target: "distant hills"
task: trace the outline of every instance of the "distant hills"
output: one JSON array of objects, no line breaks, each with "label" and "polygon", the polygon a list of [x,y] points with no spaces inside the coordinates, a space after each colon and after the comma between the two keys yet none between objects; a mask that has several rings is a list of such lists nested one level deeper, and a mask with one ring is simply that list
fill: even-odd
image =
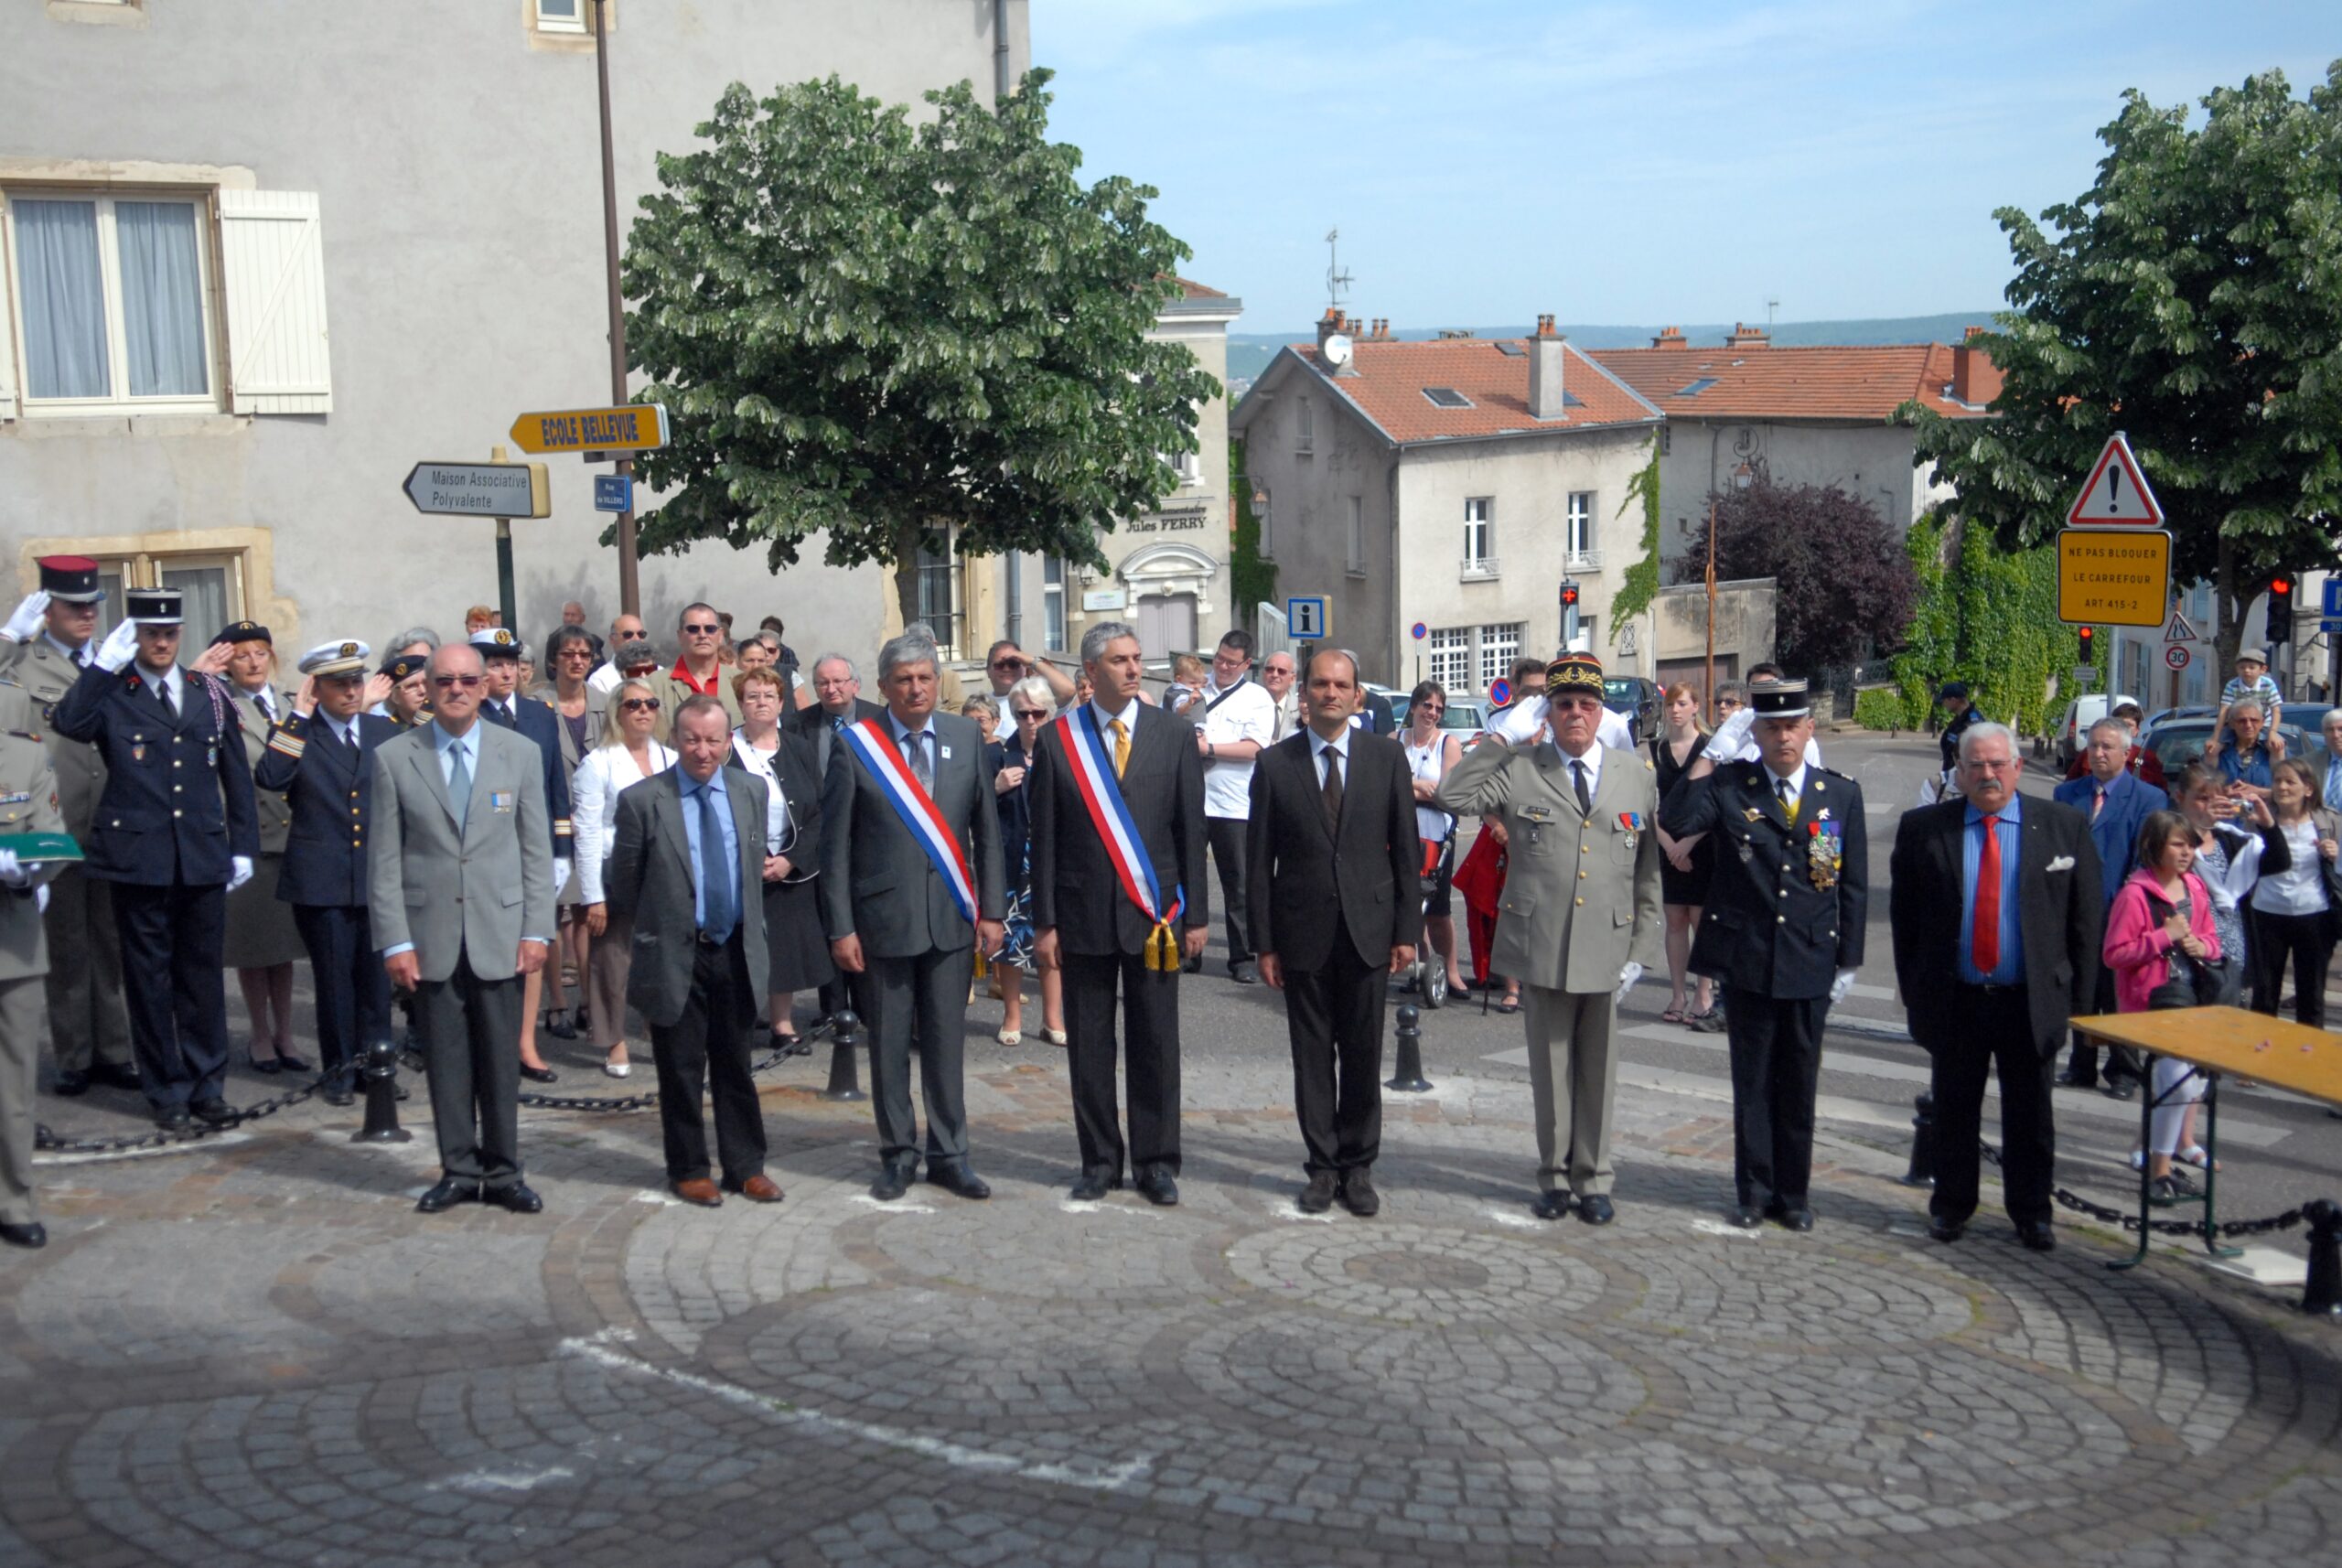
[{"label": "distant hills", "polygon": [[[1773,342],[1784,346],[1837,345],[1854,346],[1960,341],[1971,325],[1991,325],[1994,311],[1987,310],[1906,317],[1777,323],[1771,332]],[[1315,328],[1286,333],[1230,333],[1228,373],[1232,381],[1258,377],[1282,346],[1314,340]],[[1661,326],[1564,325],[1560,329],[1578,347],[1590,349],[1648,347]],[[1733,323],[1676,323],[1690,339],[1692,350],[1720,348]],[[1534,330],[1530,325],[1469,328],[1476,338],[1521,338]],[[1436,338],[1439,329],[1404,330],[1393,328],[1393,338],[1415,340]]]}]

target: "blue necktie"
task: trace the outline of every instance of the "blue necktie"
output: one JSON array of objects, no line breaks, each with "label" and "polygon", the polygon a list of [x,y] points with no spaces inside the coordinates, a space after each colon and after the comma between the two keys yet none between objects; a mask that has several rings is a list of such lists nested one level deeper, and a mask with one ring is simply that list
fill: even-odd
[{"label": "blue necktie", "polygon": [[2342,810],[2342,757],[2329,761],[2324,794],[2326,805],[2330,809]]},{"label": "blue necktie", "polygon": [[702,929],[710,940],[719,943],[728,939],[736,923],[735,877],[724,851],[723,830],[714,790],[703,785],[699,792],[701,875],[704,909]]}]

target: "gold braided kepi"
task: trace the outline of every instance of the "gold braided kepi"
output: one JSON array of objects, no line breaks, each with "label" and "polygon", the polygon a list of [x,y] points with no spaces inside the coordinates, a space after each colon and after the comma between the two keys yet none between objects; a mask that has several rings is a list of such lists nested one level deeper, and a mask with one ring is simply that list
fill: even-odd
[{"label": "gold braided kepi", "polygon": [[1605,693],[1602,667],[1597,658],[1588,652],[1572,651],[1559,656],[1548,667],[1547,694],[1552,695],[1566,691],[1588,692],[1599,699]]}]

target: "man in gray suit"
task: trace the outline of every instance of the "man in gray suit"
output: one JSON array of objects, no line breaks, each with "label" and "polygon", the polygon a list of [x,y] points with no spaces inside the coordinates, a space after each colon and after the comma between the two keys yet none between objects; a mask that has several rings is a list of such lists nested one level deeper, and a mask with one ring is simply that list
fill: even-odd
[{"label": "man in gray suit", "polygon": [[672,727],[680,764],[621,793],[605,892],[614,915],[631,917],[634,935],[627,999],[650,1026],[659,1081],[662,1141],[671,1187],[685,1202],[714,1208],[723,1201],[710,1167],[701,1109],[704,1090],[712,1093],[725,1187],[757,1202],[779,1202],[784,1194],[764,1173],[767,1145],[758,1097],[750,1074],[748,1031],[768,986],[768,956],[762,914],[762,883],[786,875],[787,860],[764,854],[768,796],[765,781],[726,763],[732,753],[732,725],[719,700],[695,694],[685,700]]},{"label": "man in gray suit", "polygon": [[539,1212],[543,1202],[522,1181],[517,1145],[517,1105],[523,976],[543,967],[554,921],[552,853],[542,753],[533,739],[478,720],[485,669],[477,650],[457,643],[435,651],[429,668],[435,719],[381,746],[375,753],[370,859],[371,926],[393,988],[416,993],[444,1176],[417,1203],[421,1212],[436,1213],[458,1202],[483,1200],[522,1214]]},{"label": "man in gray suit", "polygon": [[919,1169],[920,1150],[909,1091],[909,1055],[916,1043],[928,1121],[926,1156],[928,1179],[967,1199],[984,1199],[990,1189],[969,1166],[962,1085],[963,1032],[975,946],[996,952],[1004,935],[1002,852],[993,789],[983,773],[982,732],[967,718],[936,714],[940,657],[931,639],[911,630],[884,645],[877,669],[887,710],[847,728],[832,749],[823,789],[822,908],[838,968],[866,976],[856,991],[869,1015],[874,1099],[883,1168],[871,1191],[881,1202],[901,1197]]},{"label": "man in gray suit", "polygon": [[1499,909],[1493,968],[1520,981],[1540,1152],[1539,1218],[1557,1220],[1575,1207],[1583,1221],[1600,1226],[1614,1219],[1609,1142],[1616,1081],[1615,1009],[1645,970],[1662,961],[1664,922],[1655,827],[1659,802],[1652,767],[1635,752],[1602,747],[1595,737],[1604,709],[1602,667],[1590,653],[1566,653],[1546,671],[1547,718],[1536,735],[1513,748],[1491,731],[1441,781],[1436,802],[1460,817],[1493,813],[1507,833],[1509,869]]}]

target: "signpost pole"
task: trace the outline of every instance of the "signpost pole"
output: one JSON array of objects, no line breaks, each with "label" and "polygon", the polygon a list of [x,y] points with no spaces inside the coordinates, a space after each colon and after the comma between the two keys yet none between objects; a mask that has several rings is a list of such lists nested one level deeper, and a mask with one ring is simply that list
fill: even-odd
[{"label": "signpost pole", "polygon": [[1715,724],[1714,640],[1716,600],[1715,554],[1716,551],[1716,507],[1713,496],[1710,500],[1705,574],[1706,626],[1706,641],[1703,702],[1706,705],[1709,723]]},{"label": "signpost pole", "polygon": [[[503,626],[518,633],[514,563],[510,518],[500,516],[496,520],[496,548],[500,589],[500,604]],[[501,464],[508,459],[508,450],[500,445],[491,448],[491,460]]]},{"label": "signpost pole", "polygon": [[[601,166],[603,188],[608,328],[613,403],[628,402],[628,367],[616,196],[605,0],[593,0],[598,92]],[[641,610],[638,567],[635,512],[631,504],[617,519],[620,606],[624,613],[639,616]],[[634,467],[630,455],[620,455],[614,468],[620,476],[630,476]],[[509,578],[507,617],[510,614]]]}]

